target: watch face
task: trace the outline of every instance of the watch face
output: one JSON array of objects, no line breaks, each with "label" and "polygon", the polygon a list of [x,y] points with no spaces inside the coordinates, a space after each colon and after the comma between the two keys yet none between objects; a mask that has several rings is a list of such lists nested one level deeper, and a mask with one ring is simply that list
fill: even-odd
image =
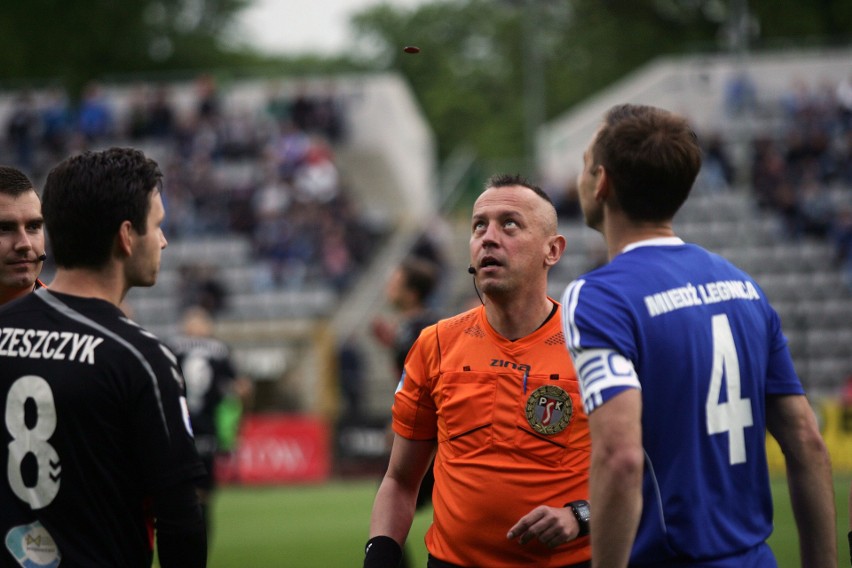
[{"label": "watch face", "polygon": [[588,504],[583,503],[579,503],[574,505],[574,509],[578,517],[587,522],[590,518],[590,510]]}]

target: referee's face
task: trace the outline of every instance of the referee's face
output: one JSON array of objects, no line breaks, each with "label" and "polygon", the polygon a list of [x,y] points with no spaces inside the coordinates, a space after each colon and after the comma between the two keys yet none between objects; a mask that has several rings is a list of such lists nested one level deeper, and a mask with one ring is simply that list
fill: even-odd
[{"label": "referee's face", "polygon": [[547,227],[556,220],[548,220],[548,207],[553,208],[530,189],[522,186],[507,186],[486,189],[477,200],[473,208],[470,245],[471,263],[476,269],[476,279],[481,291],[493,298],[512,295],[520,291],[537,289],[546,279],[546,268],[545,259],[548,255],[550,239]]},{"label": "referee's face", "polygon": [[126,272],[129,285],[146,287],[155,285],[159,271],[161,259],[161,251],[168,245],[161,227],[165,214],[164,207],[160,193],[156,189],[150,193],[150,204],[148,216],[146,222],[146,234],[138,234],[133,246],[133,253]]},{"label": "referee's face", "polygon": [[42,213],[38,196],[33,189],[16,196],[0,193],[0,303],[31,291],[43,264],[37,258],[45,251]]}]

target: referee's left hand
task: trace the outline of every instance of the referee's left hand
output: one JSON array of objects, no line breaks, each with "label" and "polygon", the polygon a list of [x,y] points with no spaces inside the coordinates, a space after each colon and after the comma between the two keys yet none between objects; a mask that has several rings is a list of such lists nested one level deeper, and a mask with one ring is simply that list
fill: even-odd
[{"label": "referee's left hand", "polygon": [[555,547],[573,540],[579,533],[579,525],[570,508],[557,508],[546,506],[539,506],[520,519],[508,532],[507,538],[511,540],[518,538],[521,546],[535,538],[550,548]]}]

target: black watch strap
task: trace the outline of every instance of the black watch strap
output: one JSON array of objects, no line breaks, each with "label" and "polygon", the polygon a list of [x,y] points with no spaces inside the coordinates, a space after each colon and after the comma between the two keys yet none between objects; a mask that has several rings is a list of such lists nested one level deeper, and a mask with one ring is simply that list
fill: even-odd
[{"label": "black watch strap", "polygon": [[577,500],[568,503],[564,506],[571,509],[579,525],[579,532],[577,536],[578,538],[589,534],[590,530],[590,506],[587,500]]}]

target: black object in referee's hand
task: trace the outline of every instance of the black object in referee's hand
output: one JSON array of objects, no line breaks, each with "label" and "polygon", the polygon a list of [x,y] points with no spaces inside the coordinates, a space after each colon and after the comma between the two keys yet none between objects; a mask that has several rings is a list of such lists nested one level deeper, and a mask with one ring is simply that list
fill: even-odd
[{"label": "black object in referee's hand", "polygon": [[848,540],[850,551],[850,566],[852,566],[852,532],[851,530],[848,534]]}]

